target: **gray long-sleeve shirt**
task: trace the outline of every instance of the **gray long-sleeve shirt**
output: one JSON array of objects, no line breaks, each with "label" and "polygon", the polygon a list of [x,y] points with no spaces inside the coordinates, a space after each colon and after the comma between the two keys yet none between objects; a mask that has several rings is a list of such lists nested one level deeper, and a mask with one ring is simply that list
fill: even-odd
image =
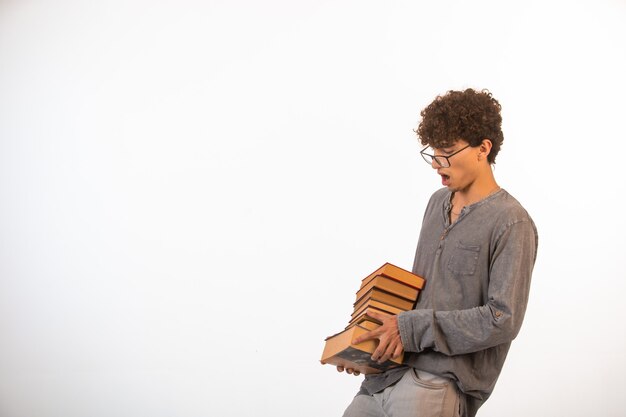
[{"label": "gray long-sleeve shirt", "polygon": [[[465,414],[472,417],[492,392],[501,370],[511,342],[519,332],[526,308],[532,272],[536,256],[538,238],[534,223],[524,208],[506,190],[501,190],[478,202],[463,209],[456,222],[450,224],[451,192],[444,188],[434,193],[425,211],[413,268],[413,272],[425,278],[426,283],[413,310],[398,314],[398,323],[400,334],[406,353],[404,362],[408,366],[452,379],[466,396]],[[380,375],[366,376],[361,393],[375,393],[397,381],[403,373],[404,369],[395,369]]]}]

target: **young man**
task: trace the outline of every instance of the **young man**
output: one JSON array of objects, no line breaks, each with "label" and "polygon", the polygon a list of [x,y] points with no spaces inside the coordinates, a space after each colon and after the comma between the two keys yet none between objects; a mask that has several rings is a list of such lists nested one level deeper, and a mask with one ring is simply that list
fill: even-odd
[{"label": "young man", "polygon": [[384,324],[356,340],[379,339],[379,345],[372,357],[381,362],[405,352],[404,366],[366,377],[359,392],[345,412],[344,417],[385,416],[391,417],[474,416],[493,390],[511,343],[520,330],[527,303],[532,271],[536,257],[537,235],[534,223],[524,208],[509,194],[496,183],[492,168],[502,143],[500,105],[489,92],[470,90],[450,92],[437,98],[421,112],[422,120],[416,132],[425,148],[420,153],[441,178],[443,188],[433,193],[425,212],[412,271],[427,280],[414,309],[386,319],[378,317]]}]

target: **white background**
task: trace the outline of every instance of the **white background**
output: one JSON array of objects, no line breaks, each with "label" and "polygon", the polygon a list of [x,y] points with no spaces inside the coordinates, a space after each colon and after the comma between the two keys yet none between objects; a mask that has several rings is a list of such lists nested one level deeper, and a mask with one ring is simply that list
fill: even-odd
[{"label": "white background", "polygon": [[197,416],[340,416],[361,381],[319,363],[324,337],[345,327],[359,280],[387,261],[410,269],[424,206],[440,181],[421,159],[414,132],[421,111],[438,93],[469,87],[490,89],[503,106],[505,141],[495,169],[497,181],[524,204],[539,227],[540,245],[527,317],[491,399],[481,408],[480,416],[623,416],[626,365],[624,237],[626,230],[623,212],[625,141],[626,5],[624,1],[427,2],[411,1],[195,1],[45,2],[0,0],[0,417]]}]

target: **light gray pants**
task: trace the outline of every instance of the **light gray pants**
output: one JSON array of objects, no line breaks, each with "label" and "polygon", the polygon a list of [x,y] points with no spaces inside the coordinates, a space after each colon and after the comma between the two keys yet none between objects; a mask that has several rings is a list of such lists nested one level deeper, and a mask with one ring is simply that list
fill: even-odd
[{"label": "light gray pants", "polygon": [[345,411],[343,417],[460,417],[460,393],[455,385],[451,380],[410,368],[397,383],[374,395],[357,395]]}]

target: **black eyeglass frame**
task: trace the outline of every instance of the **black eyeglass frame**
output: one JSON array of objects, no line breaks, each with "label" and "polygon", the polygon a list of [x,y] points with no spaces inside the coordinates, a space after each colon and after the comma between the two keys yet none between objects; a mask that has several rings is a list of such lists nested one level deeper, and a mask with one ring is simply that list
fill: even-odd
[{"label": "black eyeglass frame", "polygon": [[[443,168],[447,168],[451,166],[449,159],[472,145],[469,144],[468,145],[458,150],[447,156],[439,155],[432,155],[424,152],[431,146],[427,146],[420,151],[420,156],[421,155],[425,162],[432,166],[432,160],[434,160],[439,166]],[[447,165],[442,164],[442,159],[445,159]],[[431,159],[430,161],[426,158],[428,157]]]}]

